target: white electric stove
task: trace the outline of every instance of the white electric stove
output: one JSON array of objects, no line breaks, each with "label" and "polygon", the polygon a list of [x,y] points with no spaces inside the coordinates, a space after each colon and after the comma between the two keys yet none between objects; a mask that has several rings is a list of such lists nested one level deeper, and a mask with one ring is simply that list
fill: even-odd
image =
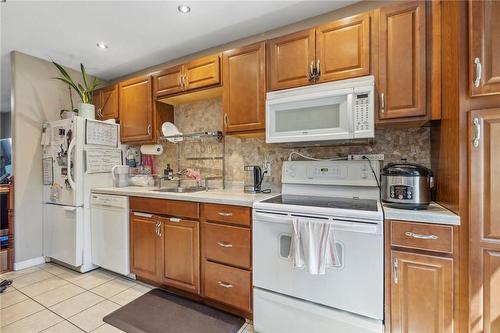
[{"label": "white electric stove", "polygon": [[[257,332],[269,333],[336,332],[350,333],[383,332],[384,284],[383,215],[376,178],[379,174],[379,162],[359,161],[345,161],[288,161],[283,163],[282,178],[282,194],[254,204],[253,211],[253,248],[254,326]],[[333,225],[337,251],[341,266],[328,268],[325,275],[310,275],[307,269],[296,269],[289,255],[292,232],[292,222],[297,217],[327,221]]]}]

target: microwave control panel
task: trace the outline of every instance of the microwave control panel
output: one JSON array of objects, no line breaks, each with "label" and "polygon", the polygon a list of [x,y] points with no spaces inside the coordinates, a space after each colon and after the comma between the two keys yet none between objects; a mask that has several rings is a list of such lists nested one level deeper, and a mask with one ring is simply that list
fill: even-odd
[{"label": "microwave control panel", "polygon": [[361,94],[356,94],[354,104],[354,115],[355,131],[369,130],[369,93],[363,93]]}]

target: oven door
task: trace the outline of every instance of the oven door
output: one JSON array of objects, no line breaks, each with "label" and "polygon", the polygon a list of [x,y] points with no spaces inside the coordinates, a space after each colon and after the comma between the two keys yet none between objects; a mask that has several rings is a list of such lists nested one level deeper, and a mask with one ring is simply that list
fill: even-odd
[{"label": "oven door", "polygon": [[341,263],[340,267],[328,268],[326,275],[310,275],[306,269],[296,269],[289,255],[292,232],[293,215],[266,211],[254,210],[253,231],[253,282],[255,287],[353,313],[379,320],[383,320],[383,228],[382,223],[375,224],[330,220],[334,227],[334,233],[338,252]]},{"label": "oven door", "polygon": [[302,91],[296,94],[289,93],[282,96],[268,97],[266,101],[266,142],[271,143],[281,143],[338,140],[344,140],[353,139],[354,135],[353,126],[353,116],[352,107],[353,89],[338,89],[334,91],[322,91],[314,93],[310,93]]}]

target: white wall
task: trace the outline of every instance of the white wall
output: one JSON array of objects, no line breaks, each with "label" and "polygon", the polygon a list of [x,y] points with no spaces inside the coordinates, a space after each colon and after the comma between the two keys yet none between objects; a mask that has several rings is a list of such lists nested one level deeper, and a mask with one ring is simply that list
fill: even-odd
[{"label": "white wall", "polygon": [[[40,144],[42,123],[59,119],[60,109],[70,109],[67,86],[62,83],[51,78],[60,75],[51,62],[14,51],[11,55],[12,77],[12,107],[13,163],[15,182],[15,261],[17,263],[42,256],[42,177],[42,150]],[[81,77],[80,72],[68,69],[69,74],[74,78]],[[75,105],[79,102],[79,98],[74,96]]]}]

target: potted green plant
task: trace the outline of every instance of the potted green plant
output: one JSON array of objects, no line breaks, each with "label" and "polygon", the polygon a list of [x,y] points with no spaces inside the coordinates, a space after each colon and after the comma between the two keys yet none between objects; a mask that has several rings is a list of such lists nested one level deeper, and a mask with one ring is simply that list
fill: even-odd
[{"label": "potted green plant", "polygon": [[92,104],[93,94],[100,82],[98,78],[94,78],[94,79],[91,83],[86,73],[84,65],[80,63],[82,76],[83,85],[79,83],[75,83],[71,77],[65,69],[60,65],[53,61],[52,61],[54,65],[59,71],[63,77],[55,77],[52,79],[57,79],[67,84],[77,92],[80,97],[82,102],[78,104],[79,115],[85,118],[95,119],[95,106]]}]

